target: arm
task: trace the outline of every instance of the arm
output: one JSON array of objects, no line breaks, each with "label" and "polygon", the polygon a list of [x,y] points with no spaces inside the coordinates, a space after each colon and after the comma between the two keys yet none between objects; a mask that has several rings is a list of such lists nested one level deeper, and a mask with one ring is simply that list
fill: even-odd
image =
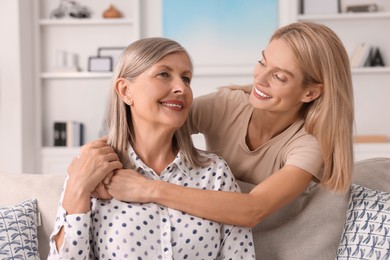
[{"label": "arm", "polygon": [[[183,211],[189,214],[219,222],[229,224],[250,227],[254,226],[269,215],[295,199],[302,193],[313,178],[311,174],[295,166],[284,166],[282,169],[275,173],[259,184],[248,194],[242,193],[218,191],[204,190],[184,187],[161,181],[154,181],[145,178],[133,170],[126,170],[126,175],[128,179],[125,190],[119,199],[136,202],[154,202],[172,208]],[[112,194],[115,198],[118,194]]]},{"label": "arm", "polygon": [[[68,176],[66,185],[62,196],[62,200],[56,222],[59,226],[58,229],[53,232],[52,237],[55,243],[57,252],[60,249],[64,242],[65,233],[72,232],[70,221],[76,223],[77,227],[81,223],[80,219],[85,223],[89,219],[88,214],[91,206],[91,194],[102,180],[113,171],[122,167],[116,154],[111,147],[107,144],[105,139],[100,139],[83,146],[81,149],[80,157],[73,160],[68,168]],[[66,226],[65,221],[70,225]],[[70,228],[67,232],[67,226]]]},{"label": "arm", "polygon": [[312,174],[293,166],[285,166],[279,171],[269,177],[264,181],[257,185],[249,194],[213,191],[207,191],[195,189],[191,189],[159,182],[153,182],[151,186],[150,199],[154,202],[173,208],[184,211],[190,214],[209,219],[219,222],[242,226],[253,227],[269,215],[287,204],[299,196],[305,189],[312,179]]}]

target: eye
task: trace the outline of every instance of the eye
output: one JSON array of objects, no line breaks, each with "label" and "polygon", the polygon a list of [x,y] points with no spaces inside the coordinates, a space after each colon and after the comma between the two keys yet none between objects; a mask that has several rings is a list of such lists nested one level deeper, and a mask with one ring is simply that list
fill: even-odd
[{"label": "eye", "polygon": [[162,72],[157,75],[160,77],[165,78],[169,78],[170,76],[171,75],[167,72]]},{"label": "eye", "polygon": [[275,79],[280,80],[278,81],[285,82],[286,81],[285,77],[282,75],[278,75],[278,73],[274,73],[273,75]]},{"label": "eye", "polygon": [[265,64],[264,60],[258,60],[258,62],[261,66],[265,66]]},{"label": "eye", "polygon": [[191,78],[186,76],[183,76],[182,79],[185,84],[190,85],[191,81]]}]

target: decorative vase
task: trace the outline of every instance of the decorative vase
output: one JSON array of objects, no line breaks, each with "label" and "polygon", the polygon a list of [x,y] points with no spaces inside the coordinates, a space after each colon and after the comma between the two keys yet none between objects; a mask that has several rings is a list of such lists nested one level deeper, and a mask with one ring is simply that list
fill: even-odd
[{"label": "decorative vase", "polygon": [[103,12],[103,18],[121,18],[122,16],[121,12],[111,4],[108,9]]}]

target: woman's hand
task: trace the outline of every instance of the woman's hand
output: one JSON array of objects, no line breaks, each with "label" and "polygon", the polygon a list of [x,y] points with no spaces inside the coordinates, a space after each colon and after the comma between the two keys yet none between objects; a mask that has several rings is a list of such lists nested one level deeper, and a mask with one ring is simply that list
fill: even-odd
[{"label": "woman's hand", "polygon": [[[78,198],[85,204],[90,197],[92,192],[99,186],[99,184],[115,170],[122,168],[122,165],[117,155],[111,146],[108,145],[105,137],[84,145],[81,149],[80,156],[72,161],[68,168],[68,172],[69,178],[64,199],[64,209],[69,210],[76,209],[72,200],[76,202]],[[87,208],[81,206],[76,211],[85,211]]]},{"label": "woman's hand", "polygon": [[133,202],[144,203],[151,202],[150,196],[153,191],[153,184],[155,181],[146,178],[133,169],[120,169],[115,171],[113,175],[109,184],[105,185],[108,192],[111,196],[118,200],[129,202]]}]

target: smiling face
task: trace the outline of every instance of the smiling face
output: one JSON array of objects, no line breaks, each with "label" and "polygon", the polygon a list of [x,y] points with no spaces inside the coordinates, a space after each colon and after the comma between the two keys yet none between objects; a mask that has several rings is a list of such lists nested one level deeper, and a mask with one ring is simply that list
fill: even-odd
[{"label": "smiling face", "polygon": [[308,89],[303,87],[303,75],[297,62],[289,46],[281,39],[275,39],[270,42],[266,49],[262,52],[262,56],[254,70],[254,86],[250,97],[250,101],[253,106],[258,109],[271,112],[297,113],[305,101],[306,102],[312,101],[307,98]]},{"label": "smiling face", "polygon": [[183,125],[187,117],[193,99],[193,95],[190,86],[192,76],[191,63],[187,55],[181,51],[167,55],[151,67],[135,78],[131,80],[125,79],[118,79],[117,90],[123,101],[127,103],[131,106],[131,113],[134,127],[140,129],[156,129],[163,127],[175,131]]}]

